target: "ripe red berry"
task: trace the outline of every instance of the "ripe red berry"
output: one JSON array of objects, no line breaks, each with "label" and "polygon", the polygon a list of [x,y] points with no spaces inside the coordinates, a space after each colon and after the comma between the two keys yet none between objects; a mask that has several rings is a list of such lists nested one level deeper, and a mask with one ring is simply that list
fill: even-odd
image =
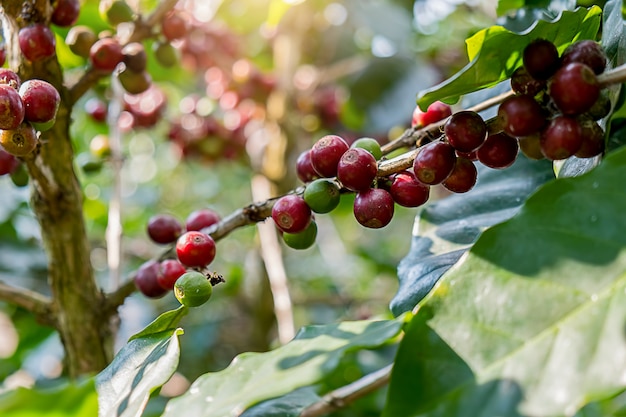
[{"label": "ripe red berry", "polygon": [[470,160],[463,158],[457,158],[454,169],[450,175],[442,184],[446,189],[456,193],[465,193],[472,189],[476,183],[477,177],[477,170],[475,164]]},{"label": "ripe red berry", "polygon": [[444,132],[449,144],[453,146],[456,150],[463,152],[470,152],[477,149],[485,140],[487,133],[487,127],[482,117],[475,112],[471,111],[462,111],[453,114],[444,126]]},{"label": "ripe red berry", "polygon": [[526,46],[523,52],[523,65],[530,76],[539,80],[547,80],[560,67],[560,61],[558,51],[555,45],[550,41],[538,38],[534,40]]},{"label": "ripe red berry", "polygon": [[7,152],[0,146],[0,175],[10,174],[16,170],[20,163],[20,161],[13,155]]},{"label": "ripe red berry", "polygon": [[589,110],[599,98],[600,92],[600,87],[595,74],[587,65],[575,62],[567,65],[559,69],[549,82],[549,94],[558,108],[563,114],[570,115],[579,115]]},{"label": "ripe red berry", "polygon": [[440,101],[436,101],[429,105],[426,111],[422,111],[417,105],[415,108],[412,117],[412,127],[424,127],[442,120],[450,116],[452,113],[450,106]]},{"label": "ripe red berry", "polygon": [[122,52],[122,48],[118,41],[112,38],[104,38],[95,42],[90,49],[89,59],[94,69],[106,72],[112,72],[116,67],[122,61],[124,57]]},{"label": "ripe red berry", "polygon": [[39,123],[46,123],[55,119],[60,103],[60,96],[56,88],[51,84],[45,81],[36,79],[31,79],[23,83],[18,91],[23,101],[25,109],[25,119],[30,122]]},{"label": "ripe red berry", "polygon": [[519,150],[519,145],[517,139],[508,135],[504,132],[500,132],[489,136],[483,145],[478,149],[477,153],[478,159],[482,164],[491,168],[498,169],[506,168],[514,163],[517,157]]},{"label": "ripe red berry", "polygon": [[519,95],[510,97],[500,104],[498,111],[498,115],[502,120],[504,132],[512,136],[527,136],[536,133],[547,123],[546,116],[540,104],[532,97],[528,95]]},{"label": "ripe red berry", "polygon": [[511,76],[510,80],[511,88],[516,94],[520,94],[527,95],[534,97],[545,88],[547,84],[545,80],[538,80],[530,76],[523,66],[518,68],[517,68]]},{"label": "ripe red berry", "polygon": [[75,23],[78,18],[80,11],[80,4],[79,0],[55,0],[54,6],[51,17],[51,22],[56,25],[62,27],[67,27],[71,26]]},{"label": "ripe red berry", "polygon": [[365,149],[359,148],[349,148],[342,156],[337,167],[337,177],[344,187],[353,191],[361,191],[370,188],[372,182],[376,177],[377,171],[377,164],[373,155]]},{"label": "ripe red berry", "polygon": [[175,242],[183,231],[181,223],[173,216],[166,214],[158,214],[151,217],[148,222],[147,229],[147,233],[153,242],[161,244],[167,244]]},{"label": "ripe red berry", "polygon": [[456,156],[454,148],[448,143],[440,141],[436,141],[428,144],[419,149],[418,153],[414,161],[413,168],[416,178],[423,183],[429,185],[434,185],[443,182],[450,174],[454,167]]},{"label": "ripe red berry", "polygon": [[319,176],[313,167],[311,160],[311,150],[306,150],[299,155],[296,162],[296,169],[297,175],[300,180],[305,183],[312,181],[317,178],[319,178]]},{"label": "ripe red berry", "polygon": [[0,84],[0,129],[7,130],[15,129],[23,122],[25,114],[24,104],[21,97],[15,89],[9,85],[5,84]]},{"label": "ripe red berry", "polygon": [[157,276],[158,285],[167,290],[173,290],[176,280],[182,275],[186,272],[186,267],[177,260],[169,259],[161,262],[159,266],[159,273]]},{"label": "ripe red berry", "polygon": [[599,43],[592,40],[581,40],[570,45],[566,48],[561,57],[562,65],[563,66],[573,62],[577,62],[582,63],[588,66],[593,70],[595,74],[599,74],[604,71],[607,63],[607,57],[602,47]]},{"label": "ripe red berry", "polygon": [[574,156],[581,158],[590,158],[599,155],[604,151],[605,147],[604,131],[598,123],[592,120],[585,120],[580,122],[582,130],[583,140],[581,146]]},{"label": "ripe red berry", "polygon": [[15,89],[15,90],[19,90],[21,84],[21,80],[19,76],[11,70],[6,68],[0,68],[0,84],[5,84],[9,85]]},{"label": "ripe red berry", "polygon": [[55,55],[56,41],[53,33],[48,26],[41,24],[35,24],[23,28],[19,30],[18,35],[19,46],[21,51],[28,60],[35,62],[51,57]]},{"label": "ripe red berry", "polygon": [[85,102],[85,110],[88,115],[95,121],[100,122],[104,122],[106,119],[108,109],[106,103],[100,99],[96,97],[92,97]]},{"label": "ripe red berry", "polygon": [[418,207],[424,204],[428,201],[430,192],[430,187],[418,181],[413,173],[407,170],[396,173],[393,177],[389,191],[395,203],[405,207]]},{"label": "ripe red berry", "polygon": [[313,146],[311,150],[311,163],[316,172],[322,177],[328,178],[336,176],[337,172],[337,166],[341,157],[349,148],[347,142],[342,138],[336,135],[327,135],[318,140]]},{"label": "ripe red berry", "polygon": [[210,209],[207,208],[203,209],[199,209],[192,212],[187,218],[185,224],[187,231],[200,231],[214,224],[219,222],[221,218],[218,213]]},{"label": "ripe red berry", "polygon": [[204,267],[208,265],[214,260],[216,253],[216,246],[214,240],[207,234],[196,231],[189,231],[179,237],[176,244],[176,251],[179,261],[184,265],[191,267]]},{"label": "ripe red berry", "polygon": [[175,12],[171,12],[164,16],[161,22],[161,30],[166,39],[170,41],[182,38],[186,35],[188,30],[186,20],[180,13]]},{"label": "ripe red berry", "polygon": [[165,295],[169,291],[158,284],[158,277],[160,273],[158,261],[150,260],[140,266],[134,278],[135,285],[141,293],[150,298],[159,298]]},{"label": "ripe red berry", "polygon": [[551,120],[550,124],[542,131],[540,141],[542,151],[546,158],[553,160],[558,160],[565,159],[575,154],[581,148],[583,140],[582,130],[581,126],[575,118],[560,115]]},{"label": "ripe red berry", "polygon": [[393,217],[394,211],[394,201],[390,193],[384,189],[376,188],[373,188],[357,193],[354,202],[353,209],[353,213],[357,221],[365,227],[372,228],[381,228],[389,224]]},{"label": "ripe red berry", "polygon": [[273,206],[271,215],[278,229],[284,232],[291,233],[298,233],[304,230],[309,224],[312,218],[311,215],[311,210],[302,197],[294,194],[289,194],[278,199]]}]

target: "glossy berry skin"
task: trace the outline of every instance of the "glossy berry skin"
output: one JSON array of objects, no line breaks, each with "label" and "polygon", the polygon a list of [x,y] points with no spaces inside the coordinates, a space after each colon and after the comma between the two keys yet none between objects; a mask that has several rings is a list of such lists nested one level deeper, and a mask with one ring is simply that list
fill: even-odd
[{"label": "glossy berry skin", "polygon": [[340,202],[340,188],[333,180],[325,179],[317,179],[307,185],[303,194],[303,198],[313,212],[321,214],[328,213],[335,209]]},{"label": "glossy berry skin", "polygon": [[523,52],[523,66],[531,77],[540,80],[546,80],[556,72],[560,65],[560,60],[557,48],[553,43],[545,39],[538,38],[534,40],[528,45],[525,48]]},{"label": "glossy berry skin", "polygon": [[147,229],[147,233],[152,241],[159,244],[168,244],[176,241],[183,231],[181,223],[173,216],[166,214],[158,214],[151,217],[148,222]]},{"label": "glossy berry skin", "polygon": [[21,51],[27,59],[33,62],[37,62],[55,55],[56,41],[53,33],[50,28],[43,24],[34,24],[20,29],[18,33],[19,46]]},{"label": "glossy berry skin", "polygon": [[560,115],[554,118],[547,127],[541,134],[540,143],[542,152],[546,158],[553,160],[558,160],[565,159],[575,154],[581,148],[583,140],[582,127],[575,118]]},{"label": "glossy berry skin", "polygon": [[600,94],[600,87],[595,74],[589,67],[584,64],[578,63],[572,63],[560,68],[550,81],[549,86],[549,94],[557,107],[564,115],[579,115],[589,110],[599,98]]},{"label": "glossy berry skin", "polygon": [[194,211],[186,218],[185,225],[187,231],[199,231],[219,222],[221,218],[218,213],[210,209],[206,208],[204,209],[199,209]]},{"label": "glossy berry skin", "polygon": [[71,26],[75,23],[78,18],[80,11],[80,4],[79,0],[55,0],[54,6],[51,17],[51,22],[56,25],[62,27],[67,27]]},{"label": "glossy berry skin", "polygon": [[545,80],[538,80],[530,76],[524,67],[517,68],[511,76],[510,80],[511,88],[516,94],[528,95],[533,97],[546,88],[547,84]]},{"label": "glossy berry skin", "polygon": [[296,162],[296,170],[298,178],[303,182],[307,183],[319,177],[313,166],[311,162],[311,150],[306,150],[299,155]]},{"label": "glossy berry skin", "polygon": [[368,228],[382,228],[389,224],[393,217],[394,211],[394,201],[390,193],[384,189],[376,188],[372,188],[358,193],[357,194],[354,201],[353,209],[353,213],[358,223]]},{"label": "glossy berry skin", "polygon": [[410,171],[401,171],[394,175],[389,191],[395,203],[405,207],[418,207],[424,204],[428,201],[430,192],[430,186],[424,184],[417,180],[414,174]]},{"label": "glossy berry skin", "polygon": [[514,163],[517,157],[519,150],[519,145],[517,139],[508,135],[504,132],[500,132],[489,136],[481,147],[477,150],[478,161],[488,167],[496,169],[502,169],[508,167]]},{"label": "glossy berry skin", "polygon": [[412,121],[411,123],[412,127],[424,127],[434,123],[436,123],[450,116],[452,113],[450,106],[440,101],[437,101],[430,104],[425,112],[420,109],[419,106],[416,106],[412,116]]},{"label": "glossy berry skin", "polygon": [[196,231],[189,231],[180,236],[176,243],[176,251],[179,261],[184,265],[188,267],[204,267],[208,265],[214,260],[216,253],[216,246],[212,237],[204,233]]},{"label": "glossy berry skin", "polygon": [[475,112],[471,111],[462,111],[453,114],[444,126],[444,132],[449,144],[453,146],[456,150],[463,152],[470,152],[477,149],[485,140],[487,133],[487,127],[482,117]]},{"label": "glossy berry skin", "polygon": [[166,39],[170,41],[182,38],[186,35],[188,30],[186,20],[180,14],[175,12],[172,12],[165,15],[161,23],[161,31]]},{"label": "glossy berry skin", "polygon": [[337,166],[341,157],[349,148],[347,142],[339,136],[335,135],[327,135],[318,140],[313,146],[311,150],[311,162],[314,169],[320,177],[330,178],[337,175]]},{"label": "glossy berry skin", "polygon": [[352,191],[360,191],[368,189],[375,178],[378,170],[376,161],[373,155],[364,149],[360,148],[351,148],[342,155],[337,167],[337,177],[344,187]]},{"label": "glossy berry skin", "polygon": [[19,76],[11,70],[6,68],[0,68],[0,84],[5,84],[9,85],[15,89],[15,90],[19,90],[21,84],[21,80]]},{"label": "glossy berry skin", "polygon": [[294,194],[289,194],[278,199],[273,206],[271,215],[278,229],[284,232],[291,233],[298,233],[304,230],[309,224],[312,218],[311,215],[311,210],[302,197]]},{"label": "glossy berry skin", "polygon": [[7,152],[15,156],[24,156],[30,153],[36,148],[38,141],[37,135],[35,130],[28,122],[24,122],[15,129],[9,130],[0,130],[0,144],[5,150]]},{"label": "glossy berry skin", "polygon": [[23,101],[25,109],[25,119],[30,122],[39,123],[46,123],[55,119],[60,103],[60,96],[56,88],[51,84],[43,80],[32,79],[24,82],[19,89],[19,94]]},{"label": "glossy berry skin", "polygon": [[528,95],[517,95],[506,99],[498,108],[498,115],[501,119],[503,124],[503,130],[508,134],[512,136],[527,136],[535,133],[542,129],[547,123],[546,117],[540,104],[532,97]]},{"label": "glossy berry skin", "polygon": [[293,234],[291,233],[283,233],[282,236],[285,244],[293,249],[299,250],[303,250],[308,248],[312,246],[315,242],[317,234],[317,226],[315,221],[311,221],[307,228],[301,232]]},{"label": "glossy berry skin", "polygon": [[518,140],[520,150],[527,158],[535,160],[546,159],[541,150],[540,139],[541,133],[537,133],[529,136],[519,137]]},{"label": "glossy berry skin", "polygon": [[0,176],[3,175],[10,174],[17,169],[20,164],[20,162],[17,158],[0,147]]},{"label": "glossy berry skin", "polygon": [[428,144],[419,149],[418,153],[414,161],[413,170],[417,179],[424,184],[433,185],[443,182],[450,174],[453,170],[456,158],[455,149],[448,143],[440,141],[436,141]]},{"label": "glossy berry skin", "polygon": [[186,272],[186,268],[178,260],[168,259],[163,261],[159,265],[159,273],[157,276],[157,281],[160,286],[168,291],[173,289],[175,283],[178,278]]},{"label": "glossy berry skin", "polygon": [[605,149],[604,131],[599,124],[592,120],[585,120],[580,122],[582,130],[583,140],[581,146],[574,156],[582,158],[590,158],[602,154]]},{"label": "glossy berry skin", "polygon": [[446,189],[456,193],[464,193],[470,191],[476,183],[477,177],[477,170],[475,164],[470,160],[462,158],[457,158],[455,167],[450,175],[442,184]]},{"label": "glossy berry skin", "polygon": [[595,74],[600,74],[605,70],[607,62],[607,57],[603,49],[600,44],[592,40],[581,40],[570,45],[566,48],[561,57],[562,65],[563,66],[573,62],[577,62],[582,63],[588,66],[593,70]]},{"label": "glossy berry skin", "polygon": [[150,260],[140,266],[134,278],[135,285],[141,293],[150,298],[159,298],[167,294],[168,290],[160,286],[158,282],[158,278],[160,271],[158,262],[154,260]]},{"label": "glossy berry skin", "polygon": [[367,137],[362,137],[353,142],[350,146],[352,148],[361,148],[366,150],[374,156],[375,160],[379,160],[382,156],[382,151],[379,142],[375,139]]},{"label": "glossy berry skin", "polygon": [[174,287],[174,294],[178,301],[183,305],[189,307],[197,307],[202,305],[210,299],[212,295],[212,286],[209,280],[203,274],[196,271],[188,271],[177,280]]},{"label": "glossy berry skin", "polygon": [[7,130],[15,129],[23,122],[25,114],[24,104],[21,97],[15,89],[9,85],[5,84],[0,84],[0,129]]},{"label": "glossy berry skin", "polygon": [[112,72],[123,59],[122,47],[117,41],[111,38],[104,38],[95,42],[90,49],[89,59],[94,69],[104,72]]}]

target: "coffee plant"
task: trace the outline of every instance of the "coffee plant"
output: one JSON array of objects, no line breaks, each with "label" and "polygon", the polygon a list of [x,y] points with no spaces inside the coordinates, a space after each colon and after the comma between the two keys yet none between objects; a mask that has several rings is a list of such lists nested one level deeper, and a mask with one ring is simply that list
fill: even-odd
[{"label": "coffee plant", "polygon": [[30,0],[0,2],[0,397],[1,416],[333,416],[622,416],[626,409],[626,254],[625,130],[626,32],[623,2],[528,1],[456,2],[433,0],[361,2],[342,1]]}]

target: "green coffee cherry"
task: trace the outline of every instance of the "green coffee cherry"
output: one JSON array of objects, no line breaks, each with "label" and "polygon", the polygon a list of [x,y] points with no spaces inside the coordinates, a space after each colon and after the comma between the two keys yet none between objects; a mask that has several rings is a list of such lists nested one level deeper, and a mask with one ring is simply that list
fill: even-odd
[{"label": "green coffee cherry", "polygon": [[208,301],[212,294],[212,286],[206,276],[196,271],[188,271],[179,277],[176,281],[174,287],[174,292],[175,296],[181,304],[190,307],[196,307],[201,305]]},{"label": "green coffee cherry", "polygon": [[123,0],[105,0],[100,2],[99,7],[99,13],[103,20],[114,26],[124,22],[129,22],[134,20],[134,12],[128,3]]},{"label": "green coffee cherry", "polygon": [[340,201],[340,190],[338,185],[334,181],[327,179],[317,179],[307,185],[303,195],[304,200],[313,212],[321,214],[329,212],[336,208]]},{"label": "green coffee cherry", "polygon": [[179,60],[178,53],[176,49],[172,45],[168,43],[160,43],[158,42],[154,44],[154,51],[155,57],[158,63],[162,66],[168,68],[172,67],[178,64]]},{"label": "green coffee cherry", "polygon": [[367,137],[363,137],[358,139],[352,143],[351,148],[361,148],[366,150],[372,154],[377,161],[382,157],[382,151],[379,142],[372,138]]},{"label": "green coffee cherry", "polygon": [[283,233],[283,239],[286,244],[290,247],[294,249],[301,250],[306,249],[312,246],[316,240],[317,232],[317,226],[315,221],[311,221],[309,225],[305,230],[299,233]]}]

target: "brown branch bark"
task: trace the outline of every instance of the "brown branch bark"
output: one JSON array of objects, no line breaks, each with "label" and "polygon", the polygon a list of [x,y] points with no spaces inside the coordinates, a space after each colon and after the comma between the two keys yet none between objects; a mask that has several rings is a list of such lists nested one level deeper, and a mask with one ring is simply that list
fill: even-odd
[{"label": "brown branch bark", "polygon": [[56,326],[56,321],[55,316],[52,311],[52,299],[37,292],[28,289],[15,287],[0,281],[0,301],[4,301],[20,307],[32,313],[40,323],[52,326]]}]

